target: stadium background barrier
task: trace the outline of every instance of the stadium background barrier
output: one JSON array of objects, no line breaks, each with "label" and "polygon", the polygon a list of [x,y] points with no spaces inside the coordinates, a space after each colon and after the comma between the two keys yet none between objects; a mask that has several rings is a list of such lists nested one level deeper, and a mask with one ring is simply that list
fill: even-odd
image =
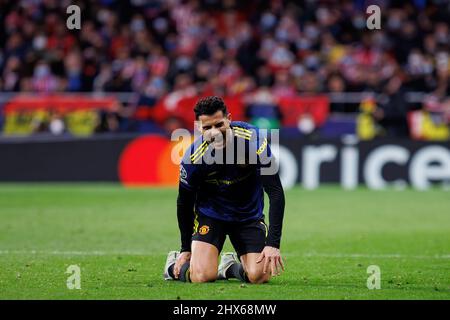
[{"label": "stadium background barrier", "polygon": [[[192,107],[199,97],[187,97],[174,101],[168,96],[156,101],[151,105],[140,104],[138,93],[74,93],[42,94],[38,95],[27,93],[0,93],[0,130],[4,136],[28,136],[56,130],[61,130],[75,136],[90,136],[100,132],[132,132],[142,134],[162,134],[171,126],[192,128],[194,119]],[[281,129],[289,129],[293,135],[298,135],[300,131],[314,129],[314,134],[324,138],[336,138],[346,134],[357,134],[361,139],[368,140],[386,133],[384,128],[376,123],[373,116],[377,101],[383,100],[383,95],[366,92],[344,92],[342,93],[323,93],[315,95],[300,94],[294,97],[280,99],[272,106],[279,109]],[[417,92],[408,92],[405,97],[410,109],[405,116],[408,122],[410,137],[416,140],[441,141],[450,140],[450,129],[446,115],[438,111],[439,106],[429,102],[434,100],[423,93]],[[234,119],[247,119],[244,114],[247,104],[241,96],[226,96],[224,98]],[[259,126],[268,126],[267,121],[260,121],[261,115],[249,116],[248,120]],[[346,111],[342,110],[338,112],[332,107],[334,103],[352,106]],[[108,115],[112,116],[117,127],[110,128],[106,120]],[[275,122],[269,126],[279,126]]]},{"label": "stadium background barrier", "polygon": [[[133,103],[139,98],[139,94],[134,92],[76,92],[77,93],[64,92],[57,95],[68,97],[79,97],[81,96],[87,98],[113,98],[124,104]],[[330,92],[321,94],[328,97],[330,102],[335,103],[341,102],[350,103],[358,103],[369,95],[373,96],[378,100],[383,94],[368,92],[349,92],[335,93]],[[14,98],[31,94],[35,96],[40,96],[35,93],[19,92],[21,93],[11,92],[0,92],[0,105],[4,105]],[[408,103],[421,103],[427,95],[426,93],[417,91],[411,91],[406,93],[406,99]],[[43,93],[42,96],[46,96]]]},{"label": "stadium background barrier", "polygon": [[[176,185],[178,178],[178,166],[170,160],[173,147],[176,143],[161,135],[114,134],[106,134],[87,138],[43,136],[16,138],[0,138],[0,182],[120,182],[126,186],[142,185],[159,186]],[[385,140],[359,141],[352,136],[345,136],[341,139],[324,139],[310,140],[303,138],[281,137],[279,146],[271,146],[280,159],[280,174],[286,189],[298,184],[308,189],[314,189],[325,183],[336,183],[347,189],[353,189],[362,184],[375,190],[390,187],[401,189],[410,186],[417,189],[426,189],[434,185],[450,190],[450,142],[433,142],[402,140]]]}]

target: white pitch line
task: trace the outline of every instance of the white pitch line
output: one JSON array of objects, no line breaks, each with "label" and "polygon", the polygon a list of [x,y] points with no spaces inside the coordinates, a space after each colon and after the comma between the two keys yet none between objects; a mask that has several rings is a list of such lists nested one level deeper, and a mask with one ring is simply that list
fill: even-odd
[{"label": "white pitch line", "polygon": [[[362,254],[354,253],[356,254],[346,253],[323,253],[312,252],[308,253],[290,253],[282,254],[283,256],[292,257],[315,258],[313,257],[332,258],[366,258],[370,259],[374,258],[383,259],[450,259],[450,254],[434,255],[418,255],[396,254]],[[87,251],[70,251],[48,250],[0,250],[0,255],[9,255],[7,254],[16,255],[58,255],[63,256],[67,255],[82,256],[93,256],[126,255],[147,256],[152,254],[165,255],[165,252],[155,252],[147,251],[149,252],[137,251],[103,251],[99,250]]]}]

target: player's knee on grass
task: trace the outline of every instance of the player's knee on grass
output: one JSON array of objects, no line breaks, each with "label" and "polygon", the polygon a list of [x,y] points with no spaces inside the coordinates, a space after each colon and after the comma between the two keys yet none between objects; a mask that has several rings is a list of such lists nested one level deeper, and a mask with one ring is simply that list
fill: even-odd
[{"label": "player's knee on grass", "polygon": [[269,272],[265,273],[263,273],[263,269],[259,267],[253,266],[247,267],[246,274],[249,282],[255,284],[260,284],[268,282],[270,278],[270,274]]},{"label": "player's knee on grass", "polygon": [[191,282],[195,282],[199,283],[210,282],[215,281],[217,278],[217,270],[216,270],[212,268],[196,267],[192,268],[191,266],[190,275]]}]

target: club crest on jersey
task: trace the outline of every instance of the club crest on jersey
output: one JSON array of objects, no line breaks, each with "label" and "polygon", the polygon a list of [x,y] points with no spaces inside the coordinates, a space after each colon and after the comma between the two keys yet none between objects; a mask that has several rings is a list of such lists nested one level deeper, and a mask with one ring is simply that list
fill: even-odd
[{"label": "club crest on jersey", "polygon": [[209,227],[208,225],[204,225],[200,227],[198,231],[200,235],[206,235],[209,231]]}]

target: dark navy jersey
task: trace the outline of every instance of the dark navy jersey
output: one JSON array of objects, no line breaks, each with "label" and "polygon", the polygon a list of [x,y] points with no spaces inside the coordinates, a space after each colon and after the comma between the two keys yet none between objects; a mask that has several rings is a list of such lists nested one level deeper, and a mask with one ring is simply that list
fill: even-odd
[{"label": "dark navy jersey", "polygon": [[264,194],[260,175],[262,167],[271,166],[272,156],[267,138],[259,129],[247,123],[235,121],[231,123],[233,139],[227,143],[227,147],[221,151],[216,149],[201,137],[196,140],[185,153],[180,168],[180,186],[196,193],[195,212],[214,218],[226,221],[241,222],[259,219],[263,216],[264,202]]}]

